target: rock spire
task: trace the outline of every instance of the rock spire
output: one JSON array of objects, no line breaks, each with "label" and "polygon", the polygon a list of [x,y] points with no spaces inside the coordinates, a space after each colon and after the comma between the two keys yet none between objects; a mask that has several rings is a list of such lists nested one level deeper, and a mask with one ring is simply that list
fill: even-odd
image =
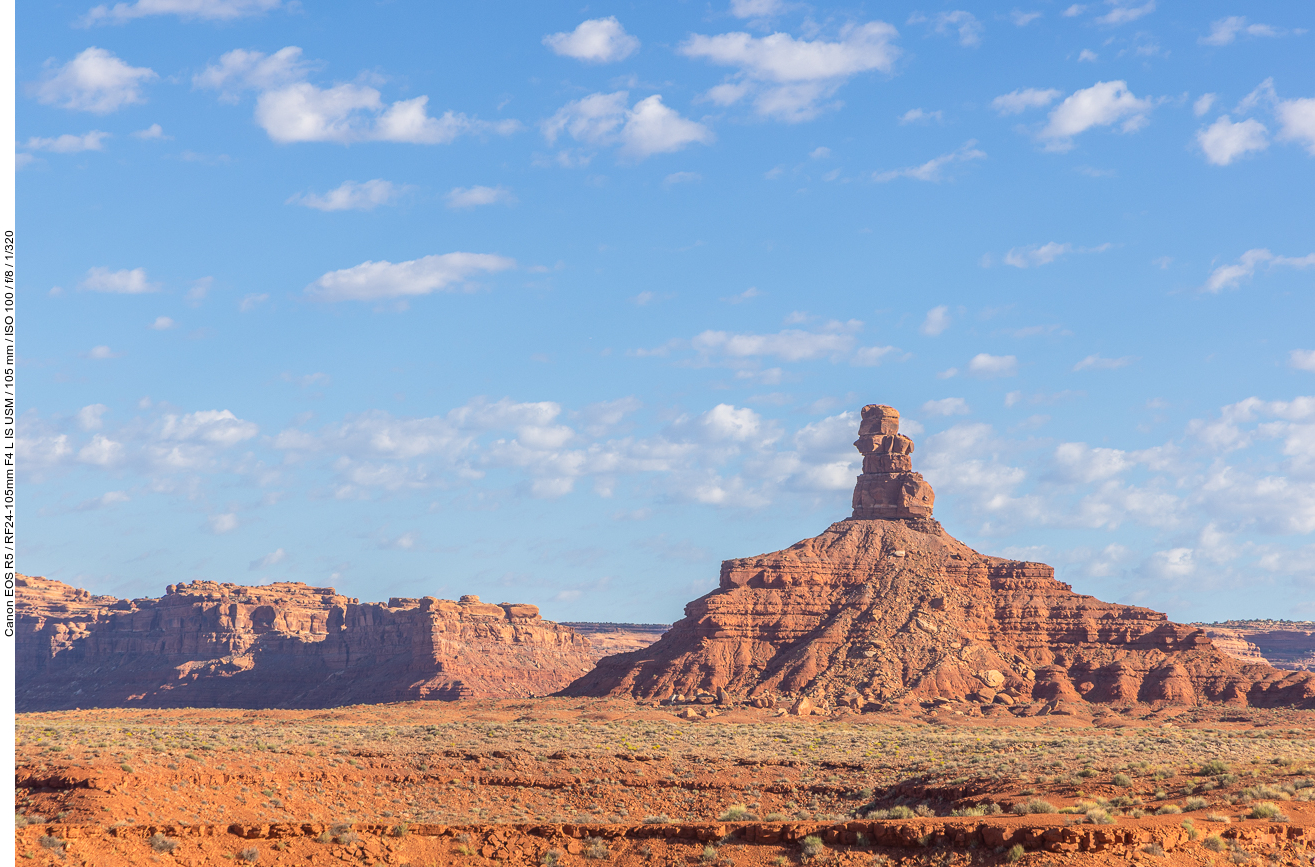
[{"label": "rock spire", "polygon": [[863,473],[857,479],[852,502],[854,519],[890,519],[931,517],[935,496],[932,488],[919,473],[912,472],[911,455],[914,449],[913,440],[899,432],[899,412],[892,407],[883,405],[863,406],[858,438],[854,444],[863,457]]}]

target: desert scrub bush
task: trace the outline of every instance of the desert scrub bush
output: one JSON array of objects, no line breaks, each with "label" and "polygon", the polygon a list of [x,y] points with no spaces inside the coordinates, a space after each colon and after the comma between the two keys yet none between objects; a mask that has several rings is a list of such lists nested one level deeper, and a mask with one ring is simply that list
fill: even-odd
[{"label": "desert scrub bush", "polygon": [[1202,846],[1208,850],[1214,852],[1222,852],[1227,848],[1225,842],[1219,834],[1211,834],[1203,839]]},{"label": "desert scrub bush", "polygon": [[1112,784],[1121,787],[1129,787],[1133,785],[1133,780],[1127,774],[1119,773],[1112,778]]},{"label": "desert scrub bush", "polygon": [[1179,814],[1182,812],[1182,808],[1173,804],[1167,804],[1162,806],[1155,811],[1155,815],[1166,815]]},{"label": "desert scrub bush", "polygon": [[1198,831],[1195,827],[1193,820],[1189,818],[1184,820],[1181,824],[1182,828],[1187,831],[1189,840],[1193,841],[1197,839],[1199,835]]},{"label": "desert scrub bush", "polygon": [[120,765],[120,769],[124,772],[130,774],[134,773],[133,769],[130,765],[125,762]]},{"label": "desert scrub bush", "polygon": [[153,850],[160,852],[171,852],[175,850],[179,844],[178,841],[170,838],[161,833],[156,833],[148,840]]},{"label": "desert scrub bush", "polygon": [[1247,863],[1251,860],[1251,856],[1247,853],[1239,849],[1234,849],[1229,856],[1232,863],[1240,865]]},{"label": "desert scrub bush", "polygon": [[61,838],[49,835],[42,835],[38,840],[39,845],[43,848],[54,851],[63,849],[65,841]]},{"label": "desert scrub bush", "polygon": [[1190,797],[1185,800],[1184,806],[1184,810],[1189,811],[1198,811],[1206,808],[1209,803],[1207,799],[1200,797]]},{"label": "desert scrub bush", "polygon": [[671,822],[670,817],[665,814],[657,814],[659,815],[645,817],[642,821],[645,824],[667,824]]},{"label": "desert scrub bush", "polygon": [[729,807],[719,816],[718,821],[751,821],[757,819],[757,815],[750,811],[746,805],[742,804],[734,804]]},{"label": "desert scrub bush", "polygon": [[610,850],[608,844],[601,838],[588,838],[582,854],[584,858],[592,860],[607,860],[610,856]]},{"label": "desert scrub bush", "polygon": [[935,810],[925,803],[920,803],[914,809],[914,814],[919,817],[932,817],[936,816]]},{"label": "desert scrub bush", "polygon": [[1087,811],[1086,818],[1089,823],[1102,825],[1109,824],[1113,824],[1117,821],[1108,811],[1102,808],[1097,807]]},{"label": "desert scrub bush", "polygon": [[711,863],[716,861],[719,857],[719,853],[716,847],[708,843],[704,848],[701,854],[701,861],[705,863]]},{"label": "desert scrub bush", "polygon": [[801,843],[801,856],[803,860],[807,861],[818,856],[825,851],[825,847],[821,838],[814,835],[810,835],[805,837]]},{"label": "desert scrub bush", "polygon": [[1164,855],[1164,849],[1157,843],[1153,842],[1143,847],[1141,851],[1151,856],[1159,857]]},{"label": "desert scrub bush", "polygon": [[1253,805],[1248,817],[1255,819],[1264,819],[1277,822],[1284,822],[1288,821],[1288,817],[1282,813],[1279,807],[1272,803],[1268,802],[1260,802]]},{"label": "desert scrub bush", "polygon": [[1016,863],[1023,857],[1025,850],[1021,844],[1014,844],[1005,852],[1005,858],[1008,863]]},{"label": "desert scrub bush", "polygon": [[250,863],[254,863],[258,861],[260,855],[259,850],[255,847],[249,847],[237,853],[237,857],[243,861]]},{"label": "desert scrub bush", "polygon": [[1256,786],[1247,788],[1240,793],[1240,797],[1246,800],[1262,799],[1269,800],[1291,800],[1290,794],[1279,787],[1273,786],[1266,784],[1261,784]]},{"label": "desert scrub bush", "polygon": [[877,820],[894,819],[903,819],[912,818],[916,815],[914,811],[908,807],[903,805],[898,805],[888,809],[879,809],[871,811],[866,814],[865,818]]},{"label": "desert scrub bush", "polygon": [[389,830],[388,835],[396,838],[405,837],[409,832],[409,825],[406,823],[402,823],[393,827]]},{"label": "desert scrub bush", "polygon": [[1206,814],[1205,820],[1213,822],[1219,822],[1227,824],[1232,821],[1230,816],[1215,813]]},{"label": "desert scrub bush", "polygon": [[1043,799],[1033,798],[1027,801],[1014,804],[1010,812],[1018,815],[1039,814],[1050,814],[1057,813],[1057,808]]},{"label": "desert scrub bush", "polygon": [[1213,759],[1203,764],[1197,773],[1202,776],[1220,776],[1231,773],[1229,766],[1219,759]]}]

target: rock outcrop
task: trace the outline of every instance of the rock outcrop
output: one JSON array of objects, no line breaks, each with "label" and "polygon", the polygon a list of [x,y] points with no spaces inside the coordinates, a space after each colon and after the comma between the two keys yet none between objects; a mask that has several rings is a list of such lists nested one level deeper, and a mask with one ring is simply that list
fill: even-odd
[{"label": "rock outcrop", "polygon": [[812,697],[814,703],[881,707],[917,700],[968,700],[1023,710],[1100,704],[1221,702],[1234,705],[1315,707],[1315,676],[1283,674],[1265,663],[1245,663],[1220,652],[1201,629],[1171,623],[1165,615],[1145,608],[1102,602],[1055,580],[1051,566],[982,555],[949,535],[931,516],[934,500],[929,484],[911,469],[912,442],[898,432],[898,413],[890,407],[870,406],[863,409],[858,448],[865,458],[853,499],[854,516],[784,550],[722,563],[719,588],[687,605],[684,617],[651,647],[606,658],[562,693],[577,696],[628,695],[650,699],[724,689],[742,700],[781,694]]},{"label": "rock outcrop", "polygon": [[588,640],[565,626],[542,620],[534,604],[484,604],[473,595],[456,602],[432,598],[392,598],[386,603],[368,603],[300,583],[278,583],[254,587],[201,581],[169,586],[163,598],[121,599],[97,596],[57,581],[22,575],[17,578],[16,701],[18,711],[100,707],[310,708],[423,699],[444,700],[473,697],[515,697],[550,694],[593,666]]},{"label": "rock outcrop", "polygon": [[1217,647],[1233,657],[1246,661],[1264,661],[1278,669],[1315,671],[1315,621],[1233,620],[1224,622],[1192,624],[1203,629]]}]

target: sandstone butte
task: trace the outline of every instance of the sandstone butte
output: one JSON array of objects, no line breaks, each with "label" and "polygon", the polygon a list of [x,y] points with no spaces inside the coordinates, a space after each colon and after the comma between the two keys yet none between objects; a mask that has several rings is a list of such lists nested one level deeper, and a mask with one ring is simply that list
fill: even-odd
[{"label": "sandstone butte", "polygon": [[624,696],[656,700],[707,691],[732,700],[766,702],[782,696],[796,695],[795,713],[811,704],[892,710],[913,702],[965,700],[1004,706],[1012,713],[1090,715],[1102,705],[1153,704],[1315,707],[1315,674],[1280,672],[1262,661],[1245,662],[1221,652],[1202,629],[1180,625],[1147,608],[1101,602],[1056,580],[1051,566],[983,555],[949,535],[932,516],[935,493],[911,465],[912,440],[899,433],[899,413],[889,406],[864,406],[857,445],[864,464],[854,491],[852,516],[782,551],[722,562],[719,588],[685,606],[685,617],[650,647],[607,657],[562,692],[570,696]]},{"label": "sandstone butte", "polygon": [[256,587],[202,581],[168,586],[165,597],[129,600],[96,595],[54,580],[22,575],[17,577],[16,706],[20,712],[102,707],[314,708],[423,699],[506,698],[551,694],[594,665],[588,640],[567,627],[541,619],[534,604],[484,604],[474,595],[456,602],[432,598],[391,598],[388,603],[368,603],[300,583],[279,583]]}]

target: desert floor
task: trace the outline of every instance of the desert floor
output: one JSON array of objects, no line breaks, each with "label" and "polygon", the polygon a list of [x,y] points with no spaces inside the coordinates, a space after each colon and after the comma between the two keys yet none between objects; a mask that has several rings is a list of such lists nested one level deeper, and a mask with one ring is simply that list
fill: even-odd
[{"label": "desert floor", "polygon": [[1315,711],[1136,707],[1102,713],[1094,721],[1060,716],[1017,718],[928,707],[903,715],[857,713],[794,718],[774,709],[700,707],[708,718],[680,719],[673,708],[624,701],[549,698],[517,701],[434,702],[297,711],[206,710],[91,710],[21,715],[17,721],[17,863],[73,865],[391,864],[416,866],[505,864],[748,865],[904,863],[943,867],[984,863],[1198,865],[1315,863]]}]

